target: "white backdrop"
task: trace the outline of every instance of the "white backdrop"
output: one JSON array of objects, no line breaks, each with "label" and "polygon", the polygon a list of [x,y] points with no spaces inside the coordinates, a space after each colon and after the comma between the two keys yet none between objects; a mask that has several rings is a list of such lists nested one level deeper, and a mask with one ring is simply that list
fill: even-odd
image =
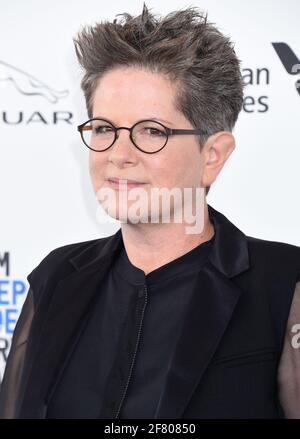
[{"label": "white backdrop", "polygon": [[[136,15],[142,12],[142,0],[119,1],[79,0],[53,0],[46,2],[35,0],[0,0],[0,189],[1,193],[0,236],[0,381],[3,372],[13,330],[28,288],[26,277],[47,253],[59,246],[113,234],[121,226],[117,221],[99,225],[96,218],[97,204],[88,175],[88,151],[81,142],[75,126],[87,119],[84,100],[80,88],[81,71],[76,60],[72,38],[83,25],[106,19],[113,19],[116,14],[126,12]],[[245,107],[240,116],[234,131],[237,146],[208,195],[208,203],[223,213],[247,235],[300,245],[299,169],[300,165],[299,122],[300,96],[295,84],[300,77],[300,63],[295,75],[289,74],[271,43],[285,43],[285,54],[290,49],[294,54],[296,62],[300,57],[300,36],[299,29],[300,1],[254,0],[246,2],[235,0],[204,0],[188,3],[178,0],[155,1],[146,2],[153,13],[162,14],[191,5],[199,7],[208,13],[208,18],[235,42],[235,49],[241,61],[244,74],[253,72],[253,80],[245,90]],[[267,69],[261,75],[257,82],[257,69]]]}]

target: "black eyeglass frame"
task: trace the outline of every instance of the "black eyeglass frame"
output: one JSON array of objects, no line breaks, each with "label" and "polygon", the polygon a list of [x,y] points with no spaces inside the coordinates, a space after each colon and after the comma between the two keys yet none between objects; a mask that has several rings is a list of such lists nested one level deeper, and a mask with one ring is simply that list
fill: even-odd
[{"label": "black eyeglass frame", "polygon": [[[207,131],[199,129],[176,129],[167,127],[163,124],[155,120],[149,119],[140,120],[134,124],[131,128],[127,127],[120,127],[116,128],[110,121],[102,118],[91,118],[82,124],[78,125],[77,129],[80,133],[83,143],[90,149],[96,152],[103,152],[110,148],[114,144],[118,137],[117,131],[121,129],[125,129],[129,131],[130,135],[129,134],[130,139],[136,148],[143,152],[147,154],[153,154],[158,152],[162,150],[166,145],[170,135],[184,135],[188,134],[192,135],[199,134],[207,135]],[[153,122],[160,125],[165,129],[166,134],[166,142],[159,150],[152,152],[142,150],[135,142],[132,135],[134,127],[143,122]],[[87,126],[88,123],[95,120],[100,120],[108,123],[113,128],[115,137],[112,143],[106,148],[102,150],[97,150],[90,147],[84,140],[83,131],[87,130],[91,130],[92,128],[91,126]]]}]

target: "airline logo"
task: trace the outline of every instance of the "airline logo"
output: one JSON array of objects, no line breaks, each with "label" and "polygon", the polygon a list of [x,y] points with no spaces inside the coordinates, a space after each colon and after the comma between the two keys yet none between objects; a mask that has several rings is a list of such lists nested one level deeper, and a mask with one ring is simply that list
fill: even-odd
[{"label": "airline logo", "polygon": [[[272,43],[272,45],[277,54],[287,73],[291,75],[299,75],[300,73],[300,61],[288,44],[282,42],[278,42],[276,43]],[[299,95],[300,95],[300,79],[298,79],[295,83],[295,87]]]}]

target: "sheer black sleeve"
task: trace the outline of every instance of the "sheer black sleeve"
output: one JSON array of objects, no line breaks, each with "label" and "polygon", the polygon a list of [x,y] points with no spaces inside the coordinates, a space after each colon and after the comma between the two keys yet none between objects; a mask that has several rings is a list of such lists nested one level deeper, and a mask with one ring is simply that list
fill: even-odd
[{"label": "sheer black sleeve", "polygon": [[0,419],[9,419],[17,417],[17,411],[20,394],[20,386],[21,382],[28,339],[34,312],[33,289],[30,287],[16,324],[12,339],[12,341],[5,368],[0,390]]},{"label": "sheer black sleeve", "polygon": [[283,348],[280,359],[278,371],[278,385],[279,399],[286,418],[300,419],[300,277],[296,283],[292,302],[287,323]]}]

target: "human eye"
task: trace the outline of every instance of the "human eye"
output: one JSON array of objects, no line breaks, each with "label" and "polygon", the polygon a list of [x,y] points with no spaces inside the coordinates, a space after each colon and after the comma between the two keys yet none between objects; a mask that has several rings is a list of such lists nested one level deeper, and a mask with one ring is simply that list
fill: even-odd
[{"label": "human eye", "polygon": [[163,136],[166,134],[163,131],[157,128],[151,127],[146,127],[145,130],[146,130],[146,134],[147,134],[151,136]]},{"label": "human eye", "polygon": [[112,131],[112,127],[105,125],[101,125],[93,127],[93,131],[94,135],[100,135],[108,133]]}]

